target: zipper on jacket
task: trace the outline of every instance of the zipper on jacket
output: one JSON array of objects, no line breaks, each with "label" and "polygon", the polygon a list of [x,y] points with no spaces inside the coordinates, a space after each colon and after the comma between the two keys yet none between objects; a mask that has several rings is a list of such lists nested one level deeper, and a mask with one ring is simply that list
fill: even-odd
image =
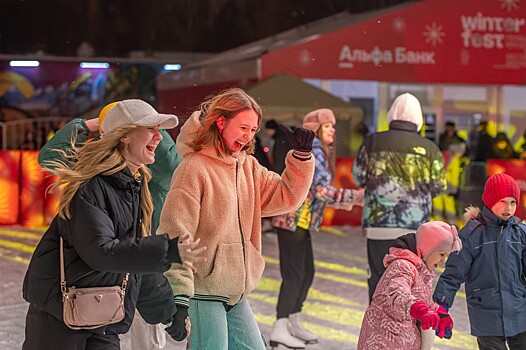
[{"label": "zipper on jacket", "polygon": [[133,220],[132,232],[136,233],[135,234],[135,238],[139,238],[141,237],[141,233],[140,231],[141,225],[137,225],[138,221],[140,222],[140,197],[139,194],[140,187],[136,185],[134,185],[130,180],[130,185],[132,193],[132,211],[134,216],[138,218],[139,218],[138,220]]},{"label": "zipper on jacket", "polygon": [[[246,265],[245,250],[245,246],[243,233],[241,223],[240,215],[239,198],[237,188],[238,172],[238,168],[239,162],[238,164],[238,160],[236,157],[236,173],[235,180],[236,194],[236,198],[238,214],[238,220],[239,232],[240,232],[243,251],[243,256],[245,271],[246,276],[248,279],[248,274]],[[242,293],[240,299],[241,301],[242,297],[243,299],[244,293]],[[246,282],[245,280],[245,284],[244,288],[246,286]]]}]

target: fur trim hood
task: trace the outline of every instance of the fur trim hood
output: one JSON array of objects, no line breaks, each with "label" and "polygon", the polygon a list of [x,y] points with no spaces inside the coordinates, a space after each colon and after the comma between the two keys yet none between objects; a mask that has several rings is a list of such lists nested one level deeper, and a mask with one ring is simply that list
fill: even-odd
[{"label": "fur trim hood", "polygon": [[481,209],[477,207],[473,206],[468,206],[470,207],[465,208],[465,211],[463,215],[464,223],[465,224],[471,220],[472,219],[476,219],[481,213]]}]

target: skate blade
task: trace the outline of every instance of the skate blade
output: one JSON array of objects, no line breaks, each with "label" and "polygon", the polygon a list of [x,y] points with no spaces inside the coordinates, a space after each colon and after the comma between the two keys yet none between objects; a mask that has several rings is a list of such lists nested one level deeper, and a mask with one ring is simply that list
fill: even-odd
[{"label": "skate blade", "polygon": [[273,350],[281,345],[289,349],[296,350],[303,350],[306,348],[304,347],[290,347],[285,344],[278,342],[270,340],[269,342],[271,349],[272,350]]}]

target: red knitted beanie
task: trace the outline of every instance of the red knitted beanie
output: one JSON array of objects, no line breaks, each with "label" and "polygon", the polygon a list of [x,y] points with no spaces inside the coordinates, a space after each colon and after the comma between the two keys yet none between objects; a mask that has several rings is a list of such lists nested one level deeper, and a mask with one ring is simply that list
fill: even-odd
[{"label": "red knitted beanie", "polygon": [[519,201],[520,197],[520,188],[515,179],[510,176],[506,174],[495,174],[488,178],[485,184],[484,192],[482,196],[482,199],[487,208],[490,209],[498,202],[504,198],[508,197],[512,197]]}]

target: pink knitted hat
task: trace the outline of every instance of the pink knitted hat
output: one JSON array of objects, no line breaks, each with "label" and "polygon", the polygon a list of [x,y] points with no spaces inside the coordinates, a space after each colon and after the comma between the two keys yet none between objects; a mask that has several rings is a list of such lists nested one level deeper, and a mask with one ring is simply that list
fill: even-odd
[{"label": "pink knitted hat", "polygon": [[459,251],[462,249],[462,244],[460,240],[455,226],[446,223],[441,221],[433,221],[422,224],[418,229],[416,233],[416,240],[417,250],[424,261],[428,258],[430,254],[437,250],[444,250],[448,252]]},{"label": "pink knitted hat", "polygon": [[519,203],[520,197],[520,188],[515,179],[510,176],[506,174],[495,174],[488,178],[485,184],[484,192],[482,196],[482,199],[487,208],[491,209],[494,205],[502,199],[508,197],[514,197]]},{"label": "pink knitted hat", "polygon": [[303,123],[303,127],[311,130],[315,132],[319,129],[320,126],[327,123],[331,123],[334,125],[336,121],[333,111],[329,109],[323,108],[324,109],[319,109],[308,113],[304,118]]}]

